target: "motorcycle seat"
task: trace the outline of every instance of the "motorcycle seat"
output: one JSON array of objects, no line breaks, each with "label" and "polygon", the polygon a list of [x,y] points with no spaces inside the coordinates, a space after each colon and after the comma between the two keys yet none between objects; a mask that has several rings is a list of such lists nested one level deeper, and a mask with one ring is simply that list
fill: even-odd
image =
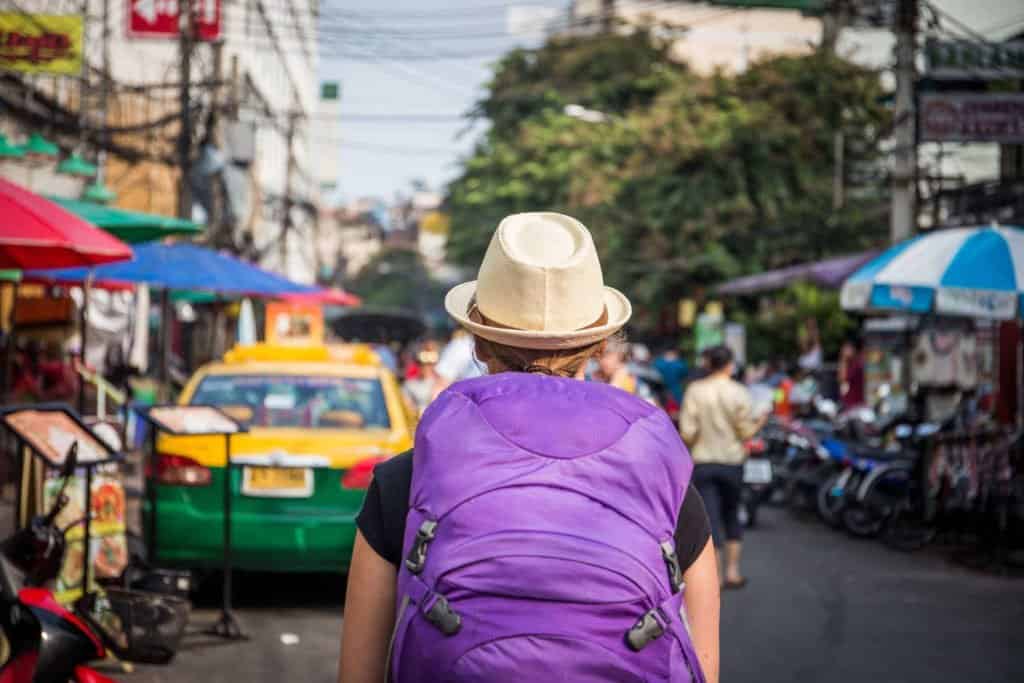
[{"label": "motorcycle seat", "polygon": [[859,444],[849,446],[849,456],[853,458],[864,460],[870,460],[876,462],[914,462],[915,456],[904,451],[883,449]]}]

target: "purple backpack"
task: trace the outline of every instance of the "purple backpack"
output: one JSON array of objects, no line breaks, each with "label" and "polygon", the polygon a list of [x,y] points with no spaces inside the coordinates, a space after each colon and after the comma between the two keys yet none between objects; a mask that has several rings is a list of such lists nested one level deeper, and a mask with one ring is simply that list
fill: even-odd
[{"label": "purple backpack", "polygon": [[428,409],[417,431],[410,501],[399,576],[397,620],[388,665],[393,683],[423,682],[604,681],[623,683],[704,681],[683,616],[683,584],[673,536],[693,464],[672,422],[662,410],[608,385],[522,373],[506,373],[456,383]]}]

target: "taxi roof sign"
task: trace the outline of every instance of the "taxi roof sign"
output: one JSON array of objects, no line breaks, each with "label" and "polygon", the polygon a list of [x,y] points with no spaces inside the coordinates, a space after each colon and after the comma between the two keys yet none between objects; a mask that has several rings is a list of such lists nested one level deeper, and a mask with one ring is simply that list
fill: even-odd
[{"label": "taxi roof sign", "polygon": [[258,344],[236,346],[225,354],[224,362],[228,364],[241,364],[259,362],[298,362],[321,363],[334,362],[370,366],[381,366],[380,359],[370,346],[363,344],[318,345],[298,346],[277,344],[257,343]]}]

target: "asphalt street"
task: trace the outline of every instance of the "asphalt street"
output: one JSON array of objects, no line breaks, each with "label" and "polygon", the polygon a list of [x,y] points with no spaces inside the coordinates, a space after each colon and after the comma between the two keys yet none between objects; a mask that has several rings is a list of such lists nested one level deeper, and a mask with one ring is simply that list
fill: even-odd
[{"label": "asphalt street", "polygon": [[[744,590],[724,594],[722,629],[722,681],[726,683],[803,682],[840,683],[893,680],[902,683],[1007,683],[1024,681],[1024,578],[1009,578],[962,569],[936,553],[904,554],[891,551],[875,542],[855,540],[811,520],[794,519],[786,510],[764,510],[762,527],[749,533],[745,567],[751,582]],[[323,683],[335,681],[344,588],[342,577],[245,574],[238,585],[238,613],[252,639],[230,644],[198,633],[216,617],[214,590],[207,591],[196,612],[182,651],[169,667],[138,667],[129,676],[108,668],[109,675],[133,683],[192,681],[297,681]]]}]

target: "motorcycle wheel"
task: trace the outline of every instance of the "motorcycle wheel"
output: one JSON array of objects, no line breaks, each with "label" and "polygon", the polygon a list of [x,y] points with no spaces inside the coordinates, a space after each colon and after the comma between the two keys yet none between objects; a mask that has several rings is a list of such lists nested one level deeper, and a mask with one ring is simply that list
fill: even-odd
[{"label": "motorcycle wheel", "polygon": [[875,511],[868,506],[856,503],[847,506],[842,510],[841,517],[842,524],[850,534],[861,538],[873,538],[878,536],[886,525],[886,516]]},{"label": "motorcycle wheel", "polygon": [[935,538],[938,530],[931,524],[913,515],[908,511],[896,513],[887,523],[881,537],[883,542],[888,546],[894,549],[906,552],[916,551],[930,544]]},{"label": "motorcycle wheel", "polygon": [[845,490],[839,495],[834,495],[834,490],[843,472],[839,471],[828,477],[818,489],[816,499],[818,515],[826,524],[834,528],[839,528],[843,525],[842,513],[846,503],[846,495]]}]

